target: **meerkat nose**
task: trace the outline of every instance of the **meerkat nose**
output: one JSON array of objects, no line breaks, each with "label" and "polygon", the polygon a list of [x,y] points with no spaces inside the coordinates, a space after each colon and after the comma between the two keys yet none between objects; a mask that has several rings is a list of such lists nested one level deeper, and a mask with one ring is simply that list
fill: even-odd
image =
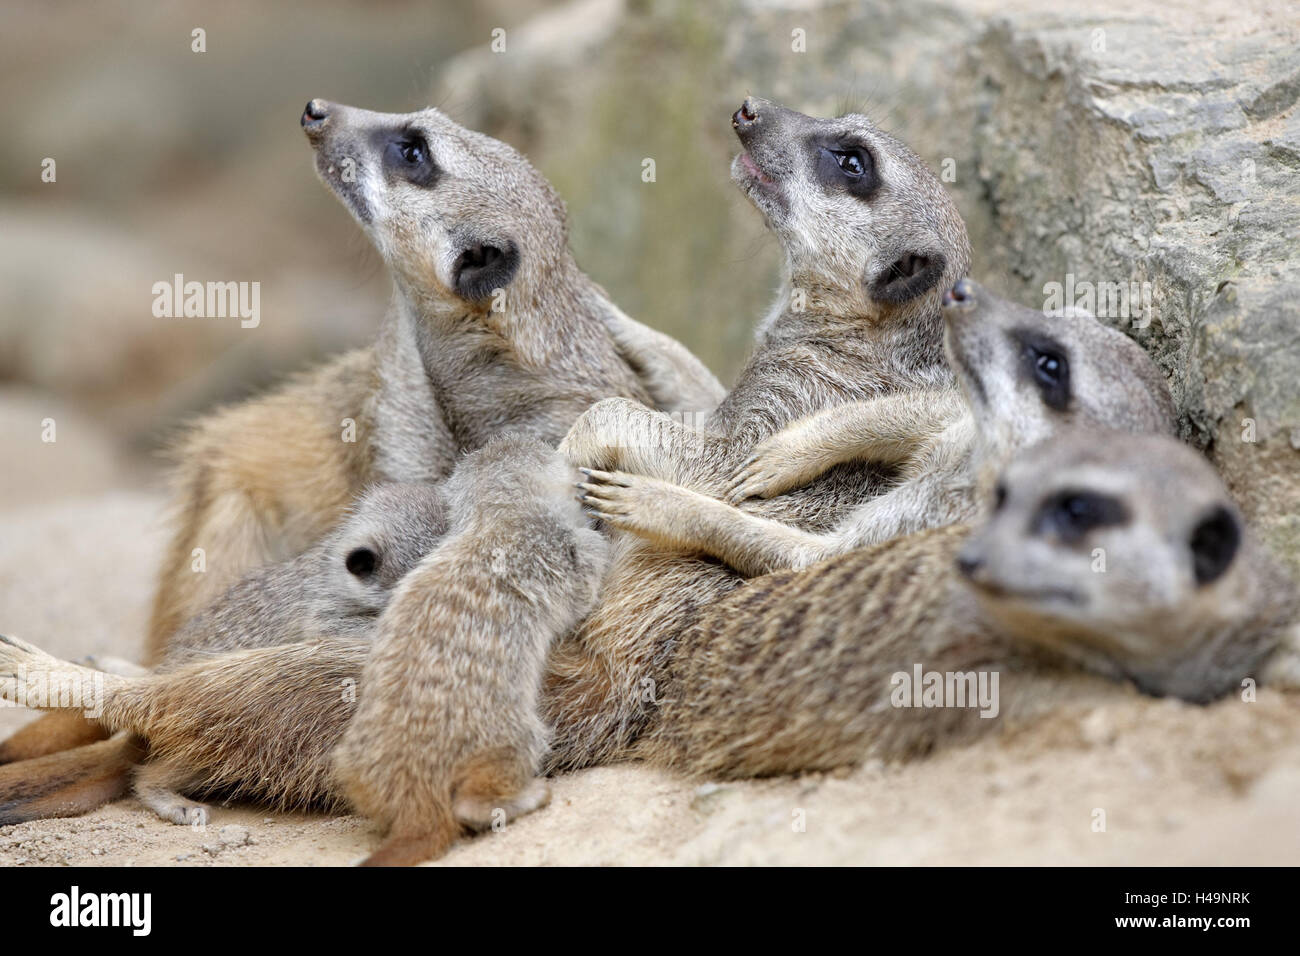
[{"label": "meerkat nose", "polygon": [[944,294],[943,303],[947,305],[970,303],[974,301],[975,293],[975,284],[968,278],[963,278],[955,284],[953,288]]},{"label": "meerkat nose", "polygon": [[740,130],[752,126],[759,118],[750,98],[746,98],[742,105],[732,116],[732,123],[733,129]]},{"label": "meerkat nose", "polygon": [[317,130],[324,126],[329,116],[328,105],[325,101],[318,99],[312,99],[307,103],[300,120],[301,126],[306,130],[310,131]]}]

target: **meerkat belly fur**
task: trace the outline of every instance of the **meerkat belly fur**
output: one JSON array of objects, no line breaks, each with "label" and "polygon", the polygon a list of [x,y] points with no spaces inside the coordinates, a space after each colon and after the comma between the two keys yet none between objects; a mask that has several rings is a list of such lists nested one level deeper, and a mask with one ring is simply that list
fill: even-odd
[{"label": "meerkat belly fur", "polygon": [[411,863],[443,854],[464,825],[481,829],[544,805],[549,788],[537,775],[550,735],[539,715],[541,685],[551,641],[572,629],[595,605],[609,545],[588,523],[571,490],[575,472],[552,448],[516,441],[497,441],[470,457],[444,486],[456,521],[448,538],[405,579],[393,598],[402,614],[385,614],[380,620],[375,647],[362,672],[359,703],[336,754],[339,781],[351,804],[389,830],[389,839],[370,862]]},{"label": "meerkat belly fur", "polygon": [[763,442],[734,480],[729,496],[733,505],[752,495],[767,497],[808,482],[833,465],[860,458],[897,465],[896,486],[856,507],[832,533],[815,534],[751,514],[688,489],[627,473],[592,472],[583,486],[585,504],[606,523],[666,546],[713,555],[748,576],[807,566],[835,554],[935,526],[972,519],[978,511],[981,477],[1001,469],[1013,454],[1066,427],[1090,426],[1173,434],[1174,407],[1162,374],[1138,344],[1081,311],[1052,317],[994,296],[965,278],[944,298],[945,348],[961,391],[913,391],[834,407],[797,422]]}]

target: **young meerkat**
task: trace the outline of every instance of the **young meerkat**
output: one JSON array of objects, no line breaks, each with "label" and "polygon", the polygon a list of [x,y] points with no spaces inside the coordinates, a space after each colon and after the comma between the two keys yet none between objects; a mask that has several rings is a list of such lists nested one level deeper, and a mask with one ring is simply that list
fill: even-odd
[{"label": "young meerkat", "polygon": [[[639,735],[614,757],[642,759],[672,770],[717,778],[770,775],[850,765],[872,755],[903,760],[1062,708],[1091,705],[1131,694],[1130,682],[1143,692],[1203,703],[1232,692],[1245,678],[1297,690],[1300,593],[1249,533],[1212,467],[1194,451],[1166,436],[1068,429],[1015,457],[996,483],[993,511],[974,526],[951,524],[834,557],[808,569],[767,574],[722,597],[682,628],[666,657],[660,699]],[[196,731],[215,712],[240,716],[211,772],[230,774],[236,764],[249,785],[338,808],[348,802],[330,771],[330,751],[344,735],[351,709],[338,706],[338,681],[361,674],[369,643],[353,637],[238,651],[144,678],[103,674],[68,664],[14,639],[0,639],[0,695],[21,701],[26,681],[43,680],[50,689],[41,705],[54,706],[63,683],[100,681],[103,722],[140,734],[154,751],[185,753],[192,764],[211,759],[214,745]],[[898,680],[919,668],[961,679],[970,692],[965,706],[909,707]],[[399,790],[375,765],[388,813],[405,806]],[[447,781],[446,762],[425,769],[419,791],[428,802],[428,781]],[[977,701],[980,674],[995,694]],[[373,746],[394,746],[390,727]]]},{"label": "young meerkat", "polygon": [[442,855],[465,827],[483,829],[546,804],[549,786],[536,775],[550,739],[537,707],[550,643],[573,628],[595,604],[608,555],[607,540],[591,528],[571,492],[575,472],[556,451],[534,442],[501,439],[473,454],[444,485],[455,521],[448,538],[405,579],[394,596],[393,611],[380,618],[374,648],[362,671],[358,705],[335,754],[338,780],[351,805],[389,830],[386,843],[366,862],[373,864],[408,864]]},{"label": "young meerkat", "polygon": [[[549,740],[537,706],[549,645],[595,605],[609,544],[591,527],[571,492],[575,473],[556,451],[530,439],[509,436],[493,440],[467,458],[436,493],[427,486],[373,491],[319,553],[329,561],[294,560],[276,570],[300,572],[303,623],[272,614],[223,640],[177,649],[157,671],[136,676],[113,675],[54,660],[12,638],[0,653],[0,664],[13,663],[11,699],[25,700],[25,684],[40,675],[53,687],[66,687],[62,700],[87,703],[72,687],[97,688],[104,725],[141,736],[136,746],[149,752],[137,775],[136,796],[166,819],[183,824],[206,818],[206,809],[175,791],[255,799],[277,805],[358,809],[390,832],[368,863],[412,863],[441,855],[464,829],[482,829],[545,805],[550,790],[537,774]],[[383,614],[383,594],[395,588],[420,600],[424,619]],[[236,585],[209,624],[255,610],[256,599]],[[200,713],[185,703],[197,680],[216,682]],[[223,709],[240,717],[230,722],[212,719]],[[355,708],[346,700],[359,675]],[[298,720],[315,711],[309,733]],[[409,519],[392,526],[385,519],[399,513]],[[311,641],[291,633],[314,628]],[[366,511],[384,497],[388,508]]]},{"label": "young meerkat", "polygon": [[[1140,346],[1082,311],[1055,317],[995,297],[970,279],[962,279],[944,298],[945,347],[961,391],[915,391],[837,406],[798,421],[764,441],[734,478],[727,503],[666,482],[622,472],[587,471],[587,481],[579,485],[587,508],[610,526],[634,533],[664,547],[713,555],[748,576],[808,566],[832,555],[938,525],[970,520],[978,511],[980,477],[1000,468],[1018,450],[1036,443],[1060,428],[1084,425],[1171,434],[1175,427],[1173,405],[1164,378]],[[893,488],[857,506],[836,529],[818,534],[747,513],[734,506],[750,496],[769,497],[802,485],[837,464],[862,459],[898,466]]]},{"label": "young meerkat", "polygon": [[[492,138],[461,127],[436,109],[386,115],[313,99],[300,117],[321,179],[346,206],[383,257],[394,280],[394,299],[376,345],[340,357],[263,397],[213,413],[197,423],[174,445],[174,531],[163,562],[142,661],[156,666],[181,626],[250,570],[302,553],[335,526],[360,490],[379,481],[438,481],[449,473],[459,455],[501,432],[520,432],[554,444],[591,403],[616,394],[669,411],[706,412],[725,392],[712,374],[679,343],[628,318],[578,266],[569,250],[565,206],[552,187],[516,150]],[[53,715],[24,727],[0,745],[0,764],[34,758],[103,737],[103,729],[76,716]],[[50,789],[77,776],[75,759],[63,758],[0,773],[0,803],[14,804],[5,794]],[[82,798],[70,791],[59,805],[78,805]],[[194,573],[194,562],[201,551],[205,573]]]}]

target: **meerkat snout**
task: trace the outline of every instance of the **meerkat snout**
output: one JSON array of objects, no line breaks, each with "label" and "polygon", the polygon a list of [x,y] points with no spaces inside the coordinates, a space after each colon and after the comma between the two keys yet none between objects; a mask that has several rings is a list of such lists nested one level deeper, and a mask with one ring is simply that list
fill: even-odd
[{"label": "meerkat snout", "polygon": [[[1283,606],[1294,587],[1246,537],[1244,523],[1211,465],[1193,450],[1167,436],[1092,429],[1069,429],[1017,456],[1003,473],[993,511],[959,551],[957,569],[982,606],[1008,633],[1078,658],[1096,670],[1132,679],[1145,692],[1203,702],[1223,694],[1252,672],[1273,651],[1279,632],[1274,628],[1241,628],[1241,620]],[[1256,635],[1226,639],[1225,634]]]},{"label": "meerkat snout", "polygon": [[307,103],[300,119],[300,124],[310,137],[321,132],[328,118],[329,112],[329,104],[322,100],[314,98]]},{"label": "meerkat snout", "polygon": [[871,317],[897,313],[900,321],[919,320],[937,307],[941,289],[950,287],[969,267],[970,249],[963,222],[947,192],[916,155],[861,114],[849,114],[829,119],[817,118],[750,96],[730,119],[743,151],[732,162],[732,177],[782,240],[792,284],[815,291],[819,303]]},{"label": "meerkat snout", "polygon": [[978,428],[979,471],[998,466],[1017,450],[1040,442],[1062,428],[1092,425],[1129,431],[1172,434],[1175,427],[1174,406],[1162,373],[1137,343],[1082,311],[1072,310],[1053,316],[997,297],[966,277],[944,295],[941,309],[945,325],[945,351]]},{"label": "meerkat snout", "polygon": [[[520,282],[523,257],[536,254],[551,264],[568,256],[564,205],[549,183],[516,151],[501,142],[462,127],[434,108],[407,114],[380,113],[313,99],[302,113],[301,124],[315,153],[317,174],[353,214],[384,257],[399,283],[442,299],[454,309],[470,303],[476,310]],[[537,201],[521,202],[520,196],[537,197]]]}]

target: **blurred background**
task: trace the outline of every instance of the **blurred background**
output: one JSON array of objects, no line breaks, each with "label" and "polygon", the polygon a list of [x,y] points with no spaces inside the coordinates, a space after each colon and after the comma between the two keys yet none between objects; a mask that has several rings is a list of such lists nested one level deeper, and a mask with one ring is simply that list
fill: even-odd
[{"label": "blurred background", "polygon": [[[968,222],[981,281],[1028,304],[1039,304],[1048,280],[1151,281],[1157,288],[1159,319],[1148,329],[1127,328],[1169,373],[1187,438],[1209,449],[1281,550],[1300,556],[1300,430],[1297,220],[1300,158],[1300,14],[1260,0],[1156,3],[1098,0],[1069,10],[1047,0],[723,0],[705,5],[682,0],[388,0],[299,4],[104,1],[6,4],[0,12],[0,419],[3,501],[20,507],[107,488],[153,486],[159,473],[157,451],[176,425],[217,404],[242,399],[327,355],[372,340],[391,288],[382,264],[347,213],[317,181],[297,118],[314,95],[387,112],[433,106],[524,151],[568,200],[576,258],[628,313],[681,339],[729,383],[777,282],[777,246],[727,175],[735,144],[728,117],[750,91],[821,116],[860,109],[910,144],[946,181]],[[235,318],[155,318],[151,287],[179,272],[189,279],[261,283],[261,325],[245,330]],[[1261,440],[1243,453],[1238,421],[1256,419]],[[57,421],[58,442],[39,441],[46,418]],[[56,161],[56,182],[41,181],[46,158]],[[644,159],[655,160],[655,182],[641,180]],[[494,29],[504,31],[504,52],[489,49]],[[192,51],[194,29],[204,30],[205,52]]]}]

